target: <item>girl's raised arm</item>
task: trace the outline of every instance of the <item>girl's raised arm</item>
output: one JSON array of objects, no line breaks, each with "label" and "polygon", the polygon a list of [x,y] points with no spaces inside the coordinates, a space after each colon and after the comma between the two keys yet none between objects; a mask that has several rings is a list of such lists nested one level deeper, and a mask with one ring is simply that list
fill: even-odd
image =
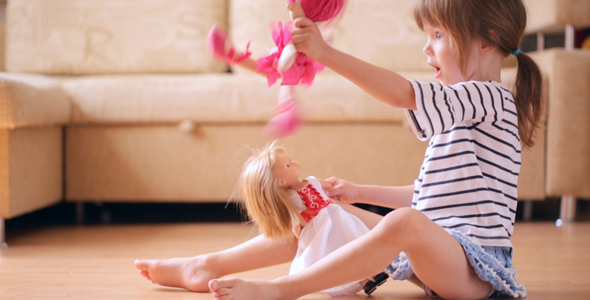
[{"label": "girl's raised arm", "polygon": [[313,60],[326,66],[349,80],[378,100],[395,107],[415,110],[416,108],[414,89],[408,80],[395,72],[371,64],[335,49],[326,44],[322,37],[317,25],[308,18],[303,17],[295,20],[294,24],[296,28],[292,33],[292,40],[298,51],[304,53]]}]

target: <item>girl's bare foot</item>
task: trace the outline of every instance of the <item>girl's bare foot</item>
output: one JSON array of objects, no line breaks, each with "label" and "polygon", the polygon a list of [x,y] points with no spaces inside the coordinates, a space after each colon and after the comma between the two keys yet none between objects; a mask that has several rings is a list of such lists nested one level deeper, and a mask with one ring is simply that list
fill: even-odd
[{"label": "girl's bare foot", "polygon": [[270,281],[247,281],[236,278],[230,278],[228,279],[214,279],[209,282],[209,287],[213,292],[214,300],[258,300],[262,299],[267,300],[286,300],[297,299],[297,297],[289,296],[286,292],[281,290],[280,286]]},{"label": "girl's bare foot", "polygon": [[208,282],[213,278],[217,278],[222,275],[213,271],[213,268],[209,262],[207,256],[197,256],[188,258],[177,258],[165,260],[136,260],[135,263],[136,268],[139,269],[140,274],[155,283],[163,286],[184,288],[193,292],[209,292]]}]

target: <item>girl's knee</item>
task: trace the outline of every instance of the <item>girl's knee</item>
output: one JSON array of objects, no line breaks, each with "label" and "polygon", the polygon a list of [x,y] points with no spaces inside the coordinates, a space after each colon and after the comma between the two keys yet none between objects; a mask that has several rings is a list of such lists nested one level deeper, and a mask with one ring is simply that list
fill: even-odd
[{"label": "girl's knee", "polygon": [[404,208],[400,208],[393,211],[386,215],[384,218],[389,224],[393,225],[406,224],[410,223],[411,224],[415,224],[422,221],[427,217],[421,212],[412,208]]},{"label": "girl's knee", "polygon": [[425,223],[425,222],[430,221],[423,213],[415,209],[411,208],[399,208],[387,214],[379,224],[383,226],[384,230],[388,232],[392,236],[394,235],[398,237],[403,236],[414,235],[418,234]]}]

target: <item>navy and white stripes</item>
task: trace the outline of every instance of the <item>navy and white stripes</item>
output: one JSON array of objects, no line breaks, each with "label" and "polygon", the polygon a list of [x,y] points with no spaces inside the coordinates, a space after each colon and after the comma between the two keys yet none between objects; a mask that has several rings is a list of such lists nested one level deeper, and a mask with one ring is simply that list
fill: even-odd
[{"label": "navy and white stripes", "polygon": [[521,146],[518,134],[516,110],[512,94],[505,86],[497,82],[467,82],[449,86],[443,86],[437,83],[427,83],[411,81],[415,91],[417,111],[406,110],[406,114],[413,130],[420,140],[430,140],[419,177],[415,182],[415,191],[412,206],[421,211],[442,227],[461,231],[482,246],[511,246],[510,237],[513,231],[517,202],[517,184],[521,161]]}]

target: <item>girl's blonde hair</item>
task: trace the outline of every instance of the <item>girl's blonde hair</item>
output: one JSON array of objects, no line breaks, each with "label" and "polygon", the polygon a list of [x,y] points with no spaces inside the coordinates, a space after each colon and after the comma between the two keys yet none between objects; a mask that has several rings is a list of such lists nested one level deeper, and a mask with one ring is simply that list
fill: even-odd
[{"label": "girl's blonde hair", "polygon": [[240,204],[245,208],[250,219],[259,226],[260,232],[270,239],[288,239],[293,237],[292,229],[294,224],[299,223],[300,217],[295,204],[290,198],[288,188],[279,187],[277,179],[273,172],[273,167],[275,164],[278,154],[286,154],[285,149],[277,144],[275,140],[266,144],[266,146],[254,153],[245,163],[239,179],[240,196],[239,197]]},{"label": "girl's blonde hair", "polygon": [[[471,41],[480,40],[488,42],[506,56],[510,55],[518,48],[523,35],[527,21],[526,10],[522,0],[422,0],[415,8],[414,17],[420,29],[424,30],[425,24],[445,29],[449,34],[457,51],[459,63],[462,71],[465,72],[469,60]],[[517,55],[518,67],[516,82],[513,90],[517,109],[519,133],[521,140],[525,147],[532,147],[534,143],[532,139],[541,115],[542,103],[542,77],[539,69],[535,62],[526,54],[521,53]]]}]

